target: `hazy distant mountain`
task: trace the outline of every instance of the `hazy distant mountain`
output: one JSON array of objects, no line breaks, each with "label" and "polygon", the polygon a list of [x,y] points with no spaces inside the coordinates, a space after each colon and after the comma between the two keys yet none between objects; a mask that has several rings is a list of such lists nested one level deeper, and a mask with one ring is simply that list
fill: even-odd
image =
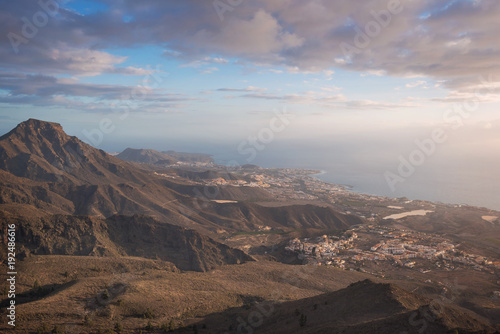
[{"label": "hazy distant mountain", "polygon": [[210,155],[197,153],[189,153],[170,151],[161,152],[150,149],[138,149],[128,148],[116,155],[119,158],[126,161],[156,165],[170,165],[179,161],[187,163],[207,163],[214,162]]},{"label": "hazy distant mountain", "polygon": [[166,154],[182,162],[193,163],[198,162],[205,163],[209,163],[213,162],[213,157],[212,159],[211,155],[199,153],[192,153],[178,152],[170,150],[168,151],[163,151],[162,153]]},{"label": "hazy distant mountain", "polygon": [[248,170],[257,170],[261,169],[261,167],[253,164],[246,164],[240,167],[243,169]]},{"label": "hazy distant mountain", "polygon": [[150,164],[157,164],[166,165],[173,164],[178,161],[173,157],[164,153],[150,149],[139,149],[127,148],[122,152],[117,155],[117,157],[123,160],[141,163]]}]

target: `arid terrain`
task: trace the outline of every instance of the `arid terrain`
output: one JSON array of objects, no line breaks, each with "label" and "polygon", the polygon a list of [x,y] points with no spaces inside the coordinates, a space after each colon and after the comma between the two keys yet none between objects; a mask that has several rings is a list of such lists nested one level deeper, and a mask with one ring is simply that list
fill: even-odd
[{"label": "arid terrain", "polygon": [[[358,194],[341,185],[328,184],[312,177],[313,170],[265,169],[252,165],[229,167],[218,165],[207,155],[132,149],[113,156],[67,135],[59,124],[30,119],[0,138],[0,224],[2,228],[0,246],[2,285],[1,332],[14,332],[7,323],[8,305],[15,299],[15,332],[22,333],[308,333],[491,333],[500,330],[500,212],[485,208]],[[7,232],[12,225],[15,230],[15,298],[9,297],[9,236]]]}]

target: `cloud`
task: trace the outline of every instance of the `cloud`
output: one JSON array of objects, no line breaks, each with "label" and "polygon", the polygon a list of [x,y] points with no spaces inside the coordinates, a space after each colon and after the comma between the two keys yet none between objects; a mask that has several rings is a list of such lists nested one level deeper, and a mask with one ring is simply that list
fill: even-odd
[{"label": "cloud", "polygon": [[201,74],[211,74],[220,70],[216,67],[209,67],[207,68],[203,69],[205,70],[200,71]]},{"label": "cloud", "polygon": [[[40,97],[45,97],[57,95],[88,97],[94,97],[111,99],[118,98],[123,95],[130,94],[133,87],[117,85],[91,84],[73,82],[67,79],[59,79],[55,77],[42,75],[22,75],[13,77],[8,75],[0,76],[0,87],[8,91],[10,95],[16,96],[21,95],[32,95]],[[152,88],[144,87],[143,90],[152,91]]]},{"label": "cloud", "polygon": [[385,76],[387,74],[385,70],[369,70],[364,73],[361,73],[360,76],[362,77],[371,76],[369,75],[376,76]]},{"label": "cloud", "polygon": [[127,59],[127,57],[116,56],[104,51],[75,48],[64,44],[60,44],[55,47],[36,49],[30,54],[12,55],[9,48],[0,51],[0,54],[6,57],[0,57],[0,67],[27,72],[43,73],[48,75],[67,74],[82,76],[96,76],[105,73],[109,73],[127,75],[147,75],[152,73],[151,70],[133,67],[117,67]]},{"label": "cloud", "polygon": [[[113,73],[125,75],[145,75],[151,72],[146,69],[131,67],[116,67],[125,61],[128,57],[117,56],[103,50],[108,46],[117,45],[116,41],[109,40],[110,34],[117,31],[110,26],[119,19],[116,12],[84,16],[64,8],[63,2],[50,2],[58,4],[55,8],[48,9],[42,5],[50,1],[39,1],[19,0],[15,4],[11,2],[5,3],[0,14],[0,30],[4,32],[0,36],[0,68],[25,72],[38,73],[46,75],[69,74],[83,76],[93,76],[105,73]],[[130,33],[126,28],[118,35]]]},{"label": "cloud", "polygon": [[356,100],[352,101],[345,102],[345,107],[350,109],[363,110],[395,110],[405,108],[412,108],[421,107],[421,105],[413,102],[393,103],[382,102],[378,101],[366,100]]},{"label": "cloud", "polygon": [[147,86],[139,85],[133,86],[80,83],[76,78],[59,78],[42,75],[25,75],[16,73],[0,72],[0,85],[7,93],[0,96],[0,103],[7,104],[23,104],[37,106],[50,106],[70,108],[88,111],[107,113],[111,112],[118,107],[129,107],[133,110],[152,112],[163,109],[168,106],[177,108],[193,101],[203,101],[203,99],[191,97],[183,94],[169,93]]},{"label": "cloud", "polygon": [[273,69],[268,69],[267,71],[272,73],[279,74],[283,73],[283,70]]},{"label": "cloud", "polygon": [[[118,66],[125,61],[124,57],[111,54],[109,50],[119,47],[165,46],[165,55],[182,59],[187,63],[199,61],[205,65],[226,63],[228,58],[237,63],[251,63],[284,68],[302,73],[331,71],[336,68],[359,72],[403,77],[422,76],[445,81],[443,87],[464,91],[473,89],[469,84],[480,77],[491,74],[500,82],[500,46],[497,42],[500,31],[498,20],[500,13],[500,2],[493,0],[472,1],[460,0],[418,1],[402,1],[400,13],[390,14],[388,24],[380,24],[380,15],[373,13],[388,13],[388,0],[374,0],[362,2],[280,0],[244,2],[220,20],[210,1],[144,0],[102,1],[110,10],[79,14],[61,7],[34,36],[19,45],[19,54],[14,53],[8,34],[22,35],[23,17],[30,18],[41,9],[37,1],[20,0],[4,4],[0,19],[0,30],[8,33],[0,36],[0,68],[13,71],[46,74],[96,75],[100,73],[114,73],[140,75],[148,70]],[[345,54],[340,45],[352,45],[357,51],[349,55]],[[379,24],[379,32],[367,34],[367,29]],[[214,69],[201,69],[210,74]]]},{"label": "cloud", "polygon": [[335,92],[341,90],[342,88],[334,86],[331,86],[327,87],[321,87],[321,90],[329,92]]},{"label": "cloud", "polygon": [[204,60],[208,62],[211,62],[219,64],[227,64],[229,61],[227,59],[220,57],[205,57]]},{"label": "cloud", "polygon": [[[244,98],[281,101],[292,104],[297,104],[316,105],[328,109],[334,108],[360,110],[395,110],[405,108],[412,108],[421,107],[421,105],[414,101],[405,101],[392,103],[368,100],[351,100],[347,98],[342,94],[333,94],[329,93],[312,91],[308,91],[297,94],[285,94],[283,95],[257,92],[255,93],[240,95],[239,97]],[[227,98],[234,98],[232,95]]]},{"label": "cloud", "polygon": [[257,99],[276,100],[289,100],[293,97],[291,96],[286,96],[269,94],[255,93],[251,94],[249,94],[241,95],[240,97]]},{"label": "cloud", "polygon": [[[230,61],[226,59],[221,57],[204,57],[203,59],[193,60],[190,61],[186,63],[180,65],[180,67],[190,67],[197,68],[210,64],[226,64]],[[174,58],[178,60],[182,60],[182,54],[177,52],[171,52],[171,50],[168,50],[164,52],[165,57]]]},{"label": "cloud", "polygon": [[406,87],[409,88],[414,88],[419,86],[426,85],[427,82],[423,80],[420,80],[418,81],[406,84]]},{"label": "cloud", "polygon": [[249,87],[241,89],[237,88],[221,88],[217,89],[217,91],[230,92],[263,92],[267,90],[268,89],[256,87],[250,86]]},{"label": "cloud", "polygon": [[263,10],[258,10],[251,19],[247,19],[234,17],[227,22],[221,29],[216,30],[200,29],[192,38],[193,43],[198,47],[219,52],[237,55],[245,55],[253,56],[258,59],[261,58],[267,59],[272,55],[284,50],[300,46],[303,42],[303,39],[292,33],[285,31],[280,25],[275,17]]}]

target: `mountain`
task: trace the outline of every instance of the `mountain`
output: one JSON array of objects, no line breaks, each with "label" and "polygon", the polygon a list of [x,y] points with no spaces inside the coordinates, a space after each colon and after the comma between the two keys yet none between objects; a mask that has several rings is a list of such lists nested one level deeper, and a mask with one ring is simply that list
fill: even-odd
[{"label": "mountain", "polygon": [[125,161],[135,162],[149,164],[168,165],[176,163],[178,160],[171,156],[161,152],[150,149],[137,149],[127,148],[116,156],[117,157]]},{"label": "mountain", "polygon": [[[272,207],[261,206],[257,203],[247,202],[212,206],[199,213],[204,217],[223,226],[227,226],[237,230],[254,230],[261,226],[267,226],[277,229],[304,229],[308,228],[332,230],[340,230],[345,229],[352,225],[362,224],[363,220],[356,216],[343,214],[329,207],[322,207],[310,204],[302,205],[287,205]],[[226,218],[231,217],[230,221]]]},{"label": "mountain", "polygon": [[[239,231],[252,231],[263,225],[289,229],[313,227],[344,228],[349,225],[360,223],[360,219],[354,216],[343,215],[333,210],[314,206],[290,206],[278,208],[265,208],[252,201],[259,200],[272,200],[273,196],[264,189],[228,186],[210,187],[210,194],[206,195],[206,187],[186,179],[178,178],[174,179],[161,176],[115,157],[82,142],[78,138],[67,135],[59,124],[30,119],[0,138],[0,209],[14,213],[28,212],[32,215],[41,216],[48,214],[85,215],[103,219],[115,215],[129,215],[140,214],[153,216],[162,221],[167,221],[172,224],[195,229],[214,238],[220,238],[220,231],[227,234]],[[233,200],[239,202],[228,205],[214,202],[214,200]]]},{"label": "mountain", "polygon": [[[189,203],[191,194],[182,194],[172,189],[176,187],[187,192],[193,188],[182,188],[182,181],[173,184],[169,181],[86,144],[75,137],[68,136],[59,124],[31,119],[20,124],[14,129],[0,138],[0,204],[4,204],[4,209],[19,211],[18,206],[30,206],[43,211],[41,213],[87,215],[105,218],[115,214],[149,214],[168,219],[178,225],[183,225],[186,219],[179,211],[184,208],[182,203]],[[211,222],[201,221],[198,223],[207,225]]]},{"label": "mountain", "polygon": [[238,177],[234,174],[229,172],[210,170],[199,171],[197,170],[192,170],[184,168],[177,168],[173,170],[176,175],[186,179],[197,181],[204,180],[211,180],[219,178],[226,180],[238,180],[243,178]]},{"label": "mountain", "polygon": [[179,161],[189,163],[197,163],[195,162],[204,163],[213,163],[213,159],[211,155],[199,153],[194,153],[178,152],[170,150],[168,151],[163,151],[162,153],[166,154],[174,158]]},{"label": "mountain", "polygon": [[[492,333],[494,330],[487,321],[471,311],[422,296],[404,289],[392,283],[380,283],[367,279],[351,284],[343,289],[308,298],[281,303],[272,304],[268,302],[258,303],[251,309],[234,309],[226,312],[222,315],[215,314],[203,319],[203,323],[211,329],[222,330],[228,323],[220,323],[220,319],[248,319],[248,323],[244,321],[233,322],[232,328],[252,328],[252,324],[258,324],[255,329],[260,333],[392,333],[451,333],[455,331],[461,333]],[[244,317],[245,314],[254,314],[256,318]]]},{"label": "mountain", "polygon": [[[203,333],[234,332],[244,321],[255,325],[250,330],[263,333],[334,333],[425,332],[434,333],[491,331],[488,323],[472,311],[494,320],[499,311],[491,296],[496,283],[488,281],[481,296],[469,289],[455,303],[471,310],[440,303],[441,287],[432,282],[440,277],[438,272],[394,282],[415,291],[423,286],[424,297],[391,283],[364,281],[348,286],[352,282],[371,277],[368,273],[336,269],[329,266],[296,266],[278,262],[272,252],[275,246],[295,236],[310,236],[342,230],[366,222],[361,217],[340,212],[327,205],[277,203],[272,193],[262,188],[229,185],[213,186],[207,180],[220,177],[233,180],[231,173],[213,173],[200,166],[190,167],[187,172],[161,167],[166,173],[111,156],[66,134],[59,124],[30,119],[0,138],[0,228],[5,231],[7,223],[16,225],[16,268],[21,274],[16,277],[16,311],[23,317],[16,329],[26,332],[59,332],[61,328],[68,332],[107,332],[121,322],[125,332],[162,331],[172,320],[180,330]],[[7,259],[7,235],[0,233],[0,259]],[[262,319],[248,317],[258,315],[266,305],[274,308],[273,312],[264,314]],[[252,249],[262,247],[260,255],[250,256],[240,249]],[[0,306],[8,306],[9,298],[0,299]],[[0,266],[7,273],[6,261],[1,261]],[[460,270],[445,274],[463,275]],[[393,268],[398,274],[407,268]],[[0,323],[0,332],[7,329]],[[48,320],[52,328],[45,327]]]},{"label": "mountain", "polygon": [[254,260],[252,257],[239,250],[231,248],[195,231],[166,223],[162,223],[148,216],[113,216],[104,220],[93,217],[83,216],[54,215],[39,217],[9,217],[0,212],[2,228],[6,228],[7,224],[15,224],[17,231],[17,240],[18,258],[23,258],[30,255],[67,255],[90,256],[130,256],[162,260],[173,263],[180,270],[207,271],[226,264],[238,264]]},{"label": "mountain", "polygon": [[63,130],[60,124],[31,119],[21,123],[11,131],[0,138],[0,168],[16,176],[44,182],[62,182],[70,184],[97,184],[119,182],[124,180],[135,181],[143,181],[143,175],[130,170],[130,166],[124,164],[122,160],[116,158],[81,141],[76,137],[67,135]]}]

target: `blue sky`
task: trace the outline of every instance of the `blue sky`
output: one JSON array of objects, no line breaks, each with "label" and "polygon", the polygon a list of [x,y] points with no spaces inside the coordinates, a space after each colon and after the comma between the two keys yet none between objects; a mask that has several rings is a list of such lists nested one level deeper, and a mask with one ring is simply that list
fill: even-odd
[{"label": "blue sky", "polygon": [[[450,140],[441,146],[450,160],[470,156],[483,165],[495,165],[490,153],[500,144],[498,115],[500,83],[499,2],[491,0],[418,1],[374,0],[364,2],[315,0],[311,1],[285,0],[229,2],[225,0],[203,1],[117,1],[22,0],[14,2],[1,1],[0,72],[0,132],[4,133],[30,117],[61,123],[67,132],[107,151],[121,151],[127,147],[228,152],[238,155],[238,146],[267,128],[278,110],[294,117],[283,131],[277,131],[268,147],[297,147],[297,143],[343,143],[342,159],[365,165],[395,166],[399,156],[412,151],[415,139],[426,137],[436,128],[450,129]],[[376,156],[363,148],[378,147]]]},{"label": "blue sky", "polygon": [[[219,0],[203,2],[147,1],[64,1],[46,0],[41,2],[27,1],[2,4],[3,30],[0,93],[0,104],[3,120],[0,130],[5,131],[29,116],[59,121],[75,134],[115,114],[117,104],[131,103],[132,109],[128,118],[116,123],[117,134],[109,133],[96,145],[108,149],[120,149],[114,144],[120,128],[135,137],[144,135],[142,126],[148,127],[147,136],[163,138],[164,134],[158,129],[176,123],[174,132],[182,142],[181,131],[208,140],[238,140],[237,136],[258,129],[275,108],[287,108],[309,127],[294,133],[311,136],[318,135],[317,129],[334,121],[353,132],[376,125],[390,127],[423,126],[442,121],[443,110],[451,104],[470,100],[481,76],[496,75],[498,50],[492,42],[497,38],[495,20],[498,4],[492,1],[424,1],[420,3],[395,1],[369,1],[360,6],[344,1],[257,1],[236,3]],[[492,78],[488,93],[481,97],[482,113],[475,121],[496,122],[496,79]],[[140,85],[141,96],[129,97]],[[357,51],[346,54],[346,46]]]}]

